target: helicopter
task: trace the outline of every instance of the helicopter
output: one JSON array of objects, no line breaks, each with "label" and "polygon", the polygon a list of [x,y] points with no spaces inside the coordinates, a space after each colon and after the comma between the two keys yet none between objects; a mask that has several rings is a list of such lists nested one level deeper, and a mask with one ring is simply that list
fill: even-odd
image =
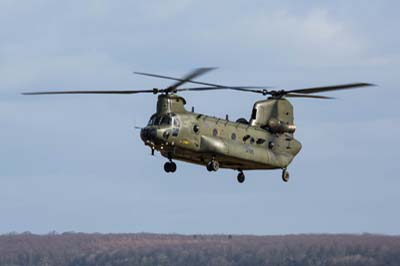
[{"label": "helicopter", "polygon": [[[263,170],[282,169],[281,179],[285,182],[289,182],[289,175],[287,168],[302,148],[301,144],[294,136],[295,130],[293,107],[288,98],[335,99],[328,96],[313,94],[323,92],[373,86],[375,84],[365,83],[355,83],[288,90],[257,86],[230,86],[198,81],[194,79],[216,68],[197,68],[181,78],[141,72],[134,72],[135,74],[163,79],[174,80],[173,84],[163,89],[156,88],[143,90],[95,90],[26,92],[22,95],[87,94],[131,94],[150,93],[158,96],[156,108],[156,112],[152,114],[146,126],[140,129],[140,136],[145,145],[149,147],[153,156],[156,150],[167,159],[164,165],[165,172],[173,173],[178,169],[175,160],[204,166],[210,172],[216,172],[221,168],[237,170],[237,181],[242,184],[245,180],[244,170]],[[230,121],[228,116],[220,118],[194,112],[185,108],[186,100],[177,93],[192,91],[211,91],[214,90],[230,90],[260,94],[267,97],[254,103],[250,119],[240,118],[235,121]],[[199,87],[182,88],[181,86],[188,83],[195,84]]]}]

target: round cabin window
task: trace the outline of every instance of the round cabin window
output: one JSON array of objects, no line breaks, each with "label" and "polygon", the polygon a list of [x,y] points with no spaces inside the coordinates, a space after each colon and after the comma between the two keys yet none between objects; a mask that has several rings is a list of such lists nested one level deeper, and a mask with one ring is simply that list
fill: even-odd
[{"label": "round cabin window", "polygon": [[218,136],[218,130],[217,129],[213,129],[213,135],[214,137]]},{"label": "round cabin window", "polygon": [[269,149],[273,149],[275,145],[275,143],[271,141],[268,143],[268,145]]},{"label": "round cabin window", "polygon": [[231,139],[234,140],[236,140],[237,137],[235,133],[232,133],[231,135]]},{"label": "round cabin window", "polygon": [[198,125],[194,125],[193,127],[193,131],[196,133],[200,132],[199,131],[199,126]]}]

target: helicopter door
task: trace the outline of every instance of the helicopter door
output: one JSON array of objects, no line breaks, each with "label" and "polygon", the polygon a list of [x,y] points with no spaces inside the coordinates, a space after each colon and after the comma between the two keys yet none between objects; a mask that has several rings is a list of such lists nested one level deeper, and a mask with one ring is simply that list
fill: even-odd
[{"label": "helicopter door", "polygon": [[173,137],[177,137],[179,135],[180,125],[180,119],[179,121],[178,117],[173,117],[172,122],[172,135]]}]

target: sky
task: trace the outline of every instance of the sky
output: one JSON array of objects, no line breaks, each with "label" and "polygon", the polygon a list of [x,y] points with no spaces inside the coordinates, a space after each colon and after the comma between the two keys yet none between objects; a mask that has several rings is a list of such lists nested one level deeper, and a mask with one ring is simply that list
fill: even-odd
[{"label": "sky", "polygon": [[[400,66],[399,5],[397,1],[234,1],[154,0],[22,1],[0,0],[0,234],[28,231],[41,234],[51,231],[99,232],[103,233],[136,232],[198,234],[246,234],[269,235],[309,233],[359,233],[400,234],[400,215],[398,211],[400,179],[399,149],[400,121],[398,81]],[[283,88],[297,88],[355,82],[370,82],[379,86],[329,93],[338,100],[292,99],[295,108],[296,138],[302,142],[303,149],[290,166],[291,180],[287,183],[282,183],[280,171],[247,171],[245,184],[237,184],[235,171],[225,169],[211,174],[203,167],[179,162],[176,174],[166,174],[163,170],[164,158],[158,154],[152,157],[148,148],[143,145],[135,126],[143,126],[155,111],[156,99],[153,95],[102,95],[22,96],[21,91],[56,90],[143,89],[168,87],[169,81],[134,75],[133,70],[180,77],[196,67],[219,67],[199,80],[230,85],[262,85]],[[233,119],[250,116],[253,103],[264,97],[236,92],[183,93],[189,110],[194,105],[196,112]]]}]

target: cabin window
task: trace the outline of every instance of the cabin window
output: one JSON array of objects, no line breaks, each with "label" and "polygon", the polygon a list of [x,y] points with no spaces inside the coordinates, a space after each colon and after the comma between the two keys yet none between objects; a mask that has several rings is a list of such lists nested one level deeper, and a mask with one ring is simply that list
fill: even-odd
[{"label": "cabin window", "polygon": [[237,136],[235,133],[232,133],[231,135],[231,139],[234,140],[236,140]]},{"label": "cabin window", "polygon": [[257,114],[257,110],[255,107],[252,111],[251,119],[256,119]]},{"label": "cabin window", "polygon": [[213,129],[213,132],[212,133],[214,137],[218,136],[218,130],[217,129]]},{"label": "cabin window", "polygon": [[254,139],[252,136],[250,139],[250,144],[253,144],[255,140]]},{"label": "cabin window", "polygon": [[275,145],[275,143],[271,141],[268,143],[268,145],[269,149],[273,149]]},{"label": "cabin window", "polygon": [[265,139],[262,139],[261,138],[257,139],[257,142],[255,143],[259,144],[263,144],[265,141]]},{"label": "cabin window", "polygon": [[194,125],[193,127],[193,131],[196,133],[200,132],[199,131],[199,126],[198,125]]},{"label": "cabin window", "polygon": [[172,131],[172,136],[177,137],[179,133],[179,129],[177,128],[173,128]]},{"label": "cabin window", "polygon": [[252,136],[248,135],[245,135],[243,138],[243,142],[245,142]]},{"label": "cabin window", "polygon": [[174,123],[173,123],[175,127],[180,127],[180,122],[178,118],[176,116],[174,119]]}]

